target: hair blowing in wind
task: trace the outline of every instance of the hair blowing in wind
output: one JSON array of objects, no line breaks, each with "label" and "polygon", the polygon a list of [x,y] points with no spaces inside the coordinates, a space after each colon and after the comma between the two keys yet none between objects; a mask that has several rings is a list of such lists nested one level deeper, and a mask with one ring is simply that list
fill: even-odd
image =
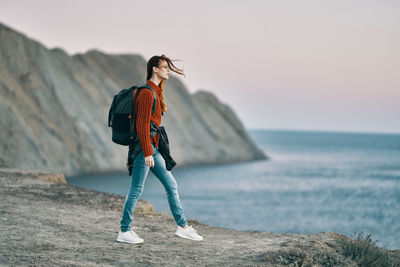
[{"label": "hair blowing in wind", "polygon": [[[177,68],[172,62],[177,60],[172,60],[164,55],[159,56],[155,55],[155,56],[151,57],[147,63],[147,75],[146,80],[148,80],[152,77],[153,71],[153,67],[159,67],[161,61],[165,60],[167,63],[170,70],[178,74],[186,76],[185,75],[182,69]],[[163,90],[165,82],[163,79],[158,86],[159,86],[162,91],[160,98],[161,108],[162,111],[167,111],[167,107],[164,98],[163,94]]]}]

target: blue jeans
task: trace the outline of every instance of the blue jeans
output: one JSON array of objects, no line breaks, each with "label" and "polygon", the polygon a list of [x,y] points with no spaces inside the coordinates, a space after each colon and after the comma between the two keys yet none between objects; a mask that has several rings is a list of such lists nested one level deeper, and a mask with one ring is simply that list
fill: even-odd
[{"label": "blue jeans", "polygon": [[133,162],[132,177],[130,188],[125,200],[123,208],[123,214],[120,223],[121,224],[120,229],[124,232],[130,230],[130,225],[132,221],[133,213],[137,202],[143,191],[143,187],[148,174],[149,170],[158,178],[163,185],[166,191],[170,208],[171,211],[176,222],[179,226],[183,226],[187,224],[183,209],[180,202],[177,183],[170,171],[166,171],[166,165],[164,159],[156,147],[152,144],[153,151],[154,167],[150,167],[145,164],[144,156],[142,151],[136,156]]}]

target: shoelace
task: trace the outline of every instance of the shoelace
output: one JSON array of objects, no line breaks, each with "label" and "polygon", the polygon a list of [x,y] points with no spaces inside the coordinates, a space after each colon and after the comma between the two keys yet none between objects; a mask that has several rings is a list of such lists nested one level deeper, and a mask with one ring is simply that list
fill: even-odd
[{"label": "shoelace", "polygon": [[132,228],[131,226],[131,231],[130,231],[132,235],[136,236],[137,238],[138,236],[133,230],[133,229],[137,229],[136,225],[135,227],[134,225]]},{"label": "shoelace", "polygon": [[197,235],[197,231],[196,230],[191,227],[193,226],[189,226],[189,230],[192,232],[196,233]]}]

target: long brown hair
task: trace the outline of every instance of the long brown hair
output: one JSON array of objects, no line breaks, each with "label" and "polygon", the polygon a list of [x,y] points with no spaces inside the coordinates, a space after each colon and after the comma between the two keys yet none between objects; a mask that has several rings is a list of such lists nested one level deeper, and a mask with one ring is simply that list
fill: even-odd
[{"label": "long brown hair", "polygon": [[[147,75],[146,80],[148,80],[152,77],[153,71],[153,67],[159,67],[160,62],[164,59],[167,63],[169,69],[174,72],[185,76],[182,69],[177,68],[172,62],[177,60],[172,60],[164,55],[159,56],[155,55],[156,56],[151,57],[147,63]],[[165,81],[166,80],[161,80],[160,84],[158,85],[162,91],[160,97],[161,109],[163,112],[167,111],[167,107],[164,99],[163,92]]]}]

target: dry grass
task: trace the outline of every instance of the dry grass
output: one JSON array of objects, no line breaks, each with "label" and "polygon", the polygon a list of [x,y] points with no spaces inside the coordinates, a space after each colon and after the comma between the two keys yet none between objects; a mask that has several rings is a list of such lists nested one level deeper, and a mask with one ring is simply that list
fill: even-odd
[{"label": "dry grass", "polygon": [[350,238],[341,240],[342,246],[342,254],[347,257],[354,261],[358,266],[363,266],[396,267],[400,266],[400,250],[389,250],[385,247],[381,248],[376,245],[377,241],[373,241],[370,234],[366,234],[365,237],[363,231],[353,236],[350,234]]}]

